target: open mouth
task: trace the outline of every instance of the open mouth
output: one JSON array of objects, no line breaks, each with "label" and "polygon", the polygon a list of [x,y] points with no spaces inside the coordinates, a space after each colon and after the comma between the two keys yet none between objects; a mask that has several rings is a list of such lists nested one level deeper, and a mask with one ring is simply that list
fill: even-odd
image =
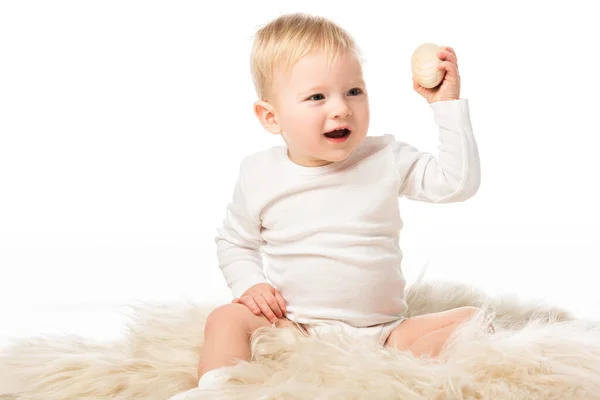
[{"label": "open mouth", "polygon": [[339,129],[328,132],[325,133],[324,136],[330,139],[343,139],[349,136],[351,132],[349,129],[343,128],[344,129]]}]

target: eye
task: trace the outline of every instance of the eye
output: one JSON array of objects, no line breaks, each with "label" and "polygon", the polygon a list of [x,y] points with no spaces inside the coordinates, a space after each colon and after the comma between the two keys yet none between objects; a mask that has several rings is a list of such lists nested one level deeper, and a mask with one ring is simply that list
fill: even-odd
[{"label": "eye", "polygon": [[352,96],[357,96],[363,93],[362,89],[358,88],[353,88],[347,93]]},{"label": "eye", "polygon": [[321,94],[316,94],[311,96],[307,99],[310,100],[317,101],[325,99],[323,98],[325,97]]}]

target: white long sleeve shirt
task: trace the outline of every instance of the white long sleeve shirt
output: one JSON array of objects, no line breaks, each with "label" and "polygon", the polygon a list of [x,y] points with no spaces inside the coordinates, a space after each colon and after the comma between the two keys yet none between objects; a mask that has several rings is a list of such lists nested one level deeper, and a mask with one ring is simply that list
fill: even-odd
[{"label": "white long sleeve shirt", "polygon": [[465,201],[477,192],[480,180],[479,156],[471,125],[467,99],[431,103],[434,119],[439,128],[439,155],[423,152],[388,135],[379,137],[367,136],[361,145],[346,160],[319,167],[302,167],[290,161],[285,147],[275,147],[247,157],[241,164],[240,173],[225,221],[216,238],[220,268],[235,298],[257,283],[268,282],[278,289],[287,302],[288,318],[299,323],[338,320],[356,327],[371,326],[396,320],[408,309],[404,298],[405,282],[401,268],[402,252],[398,241],[403,224],[398,199],[401,195],[414,200],[437,203]]}]

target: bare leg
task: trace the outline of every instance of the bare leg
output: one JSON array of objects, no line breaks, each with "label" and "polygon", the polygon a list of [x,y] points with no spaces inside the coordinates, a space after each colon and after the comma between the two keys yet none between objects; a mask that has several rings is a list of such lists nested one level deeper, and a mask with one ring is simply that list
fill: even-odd
[{"label": "bare leg", "polygon": [[414,342],[408,349],[417,357],[425,356],[432,357],[437,357],[451,335],[461,324],[457,322],[431,332],[426,334]]},{"label": "bare leg", "polygon": [[[226,304],[216,309],[208,316],[205,327],[203,348],[198,367],[198,374],[199,378],[208,371],[222,367],[234,365],[236,360],[249,360],[251,356],[250,339],[253,332],[262,327],[267,327],[272,325],[264,315],[256,316],[243,304]],[[288,320],[283,317],[276,326],[295,326]]]},{"label": "bare leg", "polygon": [[456,328],[461,324],[472,318],[479,309],[475,307],[462,307],[442,312],[422,315],[410,318],[403,322],[393,330],[385,345],[387,347],[394,347],[400,350],[409,350],[418,356],[429,353],[434,357],[438,355],[449,337]]},{"label": "bare leg", "polygon": [[[198,394],[208,390],[216,390],[227,381],[228,375],[227,370],[222,374],[216,370],[213,377],[206,376],[201,383],[199,379],[209,372],[218,368],[232,366],[239,360],[249,360],[251,356],[250,337],[256,330],[262,327],[273,326],[264,315],[257,316],[250,311],[245,305],[232,303],[221,306],[211,312],[207,319],[204,331],[204,344],[198,367],[198,387],[175,394],[168,400],[189,400],[197,398]],[[295,326],[288,318],[281,318],[274,324],[278,327]]]}]

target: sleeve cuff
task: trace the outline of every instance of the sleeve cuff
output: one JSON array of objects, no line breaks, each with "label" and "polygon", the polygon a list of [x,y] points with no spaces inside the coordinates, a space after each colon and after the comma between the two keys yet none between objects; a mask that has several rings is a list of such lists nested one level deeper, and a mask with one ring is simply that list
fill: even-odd
[{"label": "sleeve cuff", "polygon": [[239,280],[232,284],[231,288],[234,298],[239,298],[246,290],[255,285],[261,283],[268,283],[265,277],[261,274],[256,274],[245,278],[241,280]]},{"label": "sleeve cuff", "polygon": [[457,100],[439,101],[430,104],[434,114],[434,121],[439,126],[451,130],[456,130],[465,125],[465,123],[470,123],[469,103],[467,99],[459,99]]}]

